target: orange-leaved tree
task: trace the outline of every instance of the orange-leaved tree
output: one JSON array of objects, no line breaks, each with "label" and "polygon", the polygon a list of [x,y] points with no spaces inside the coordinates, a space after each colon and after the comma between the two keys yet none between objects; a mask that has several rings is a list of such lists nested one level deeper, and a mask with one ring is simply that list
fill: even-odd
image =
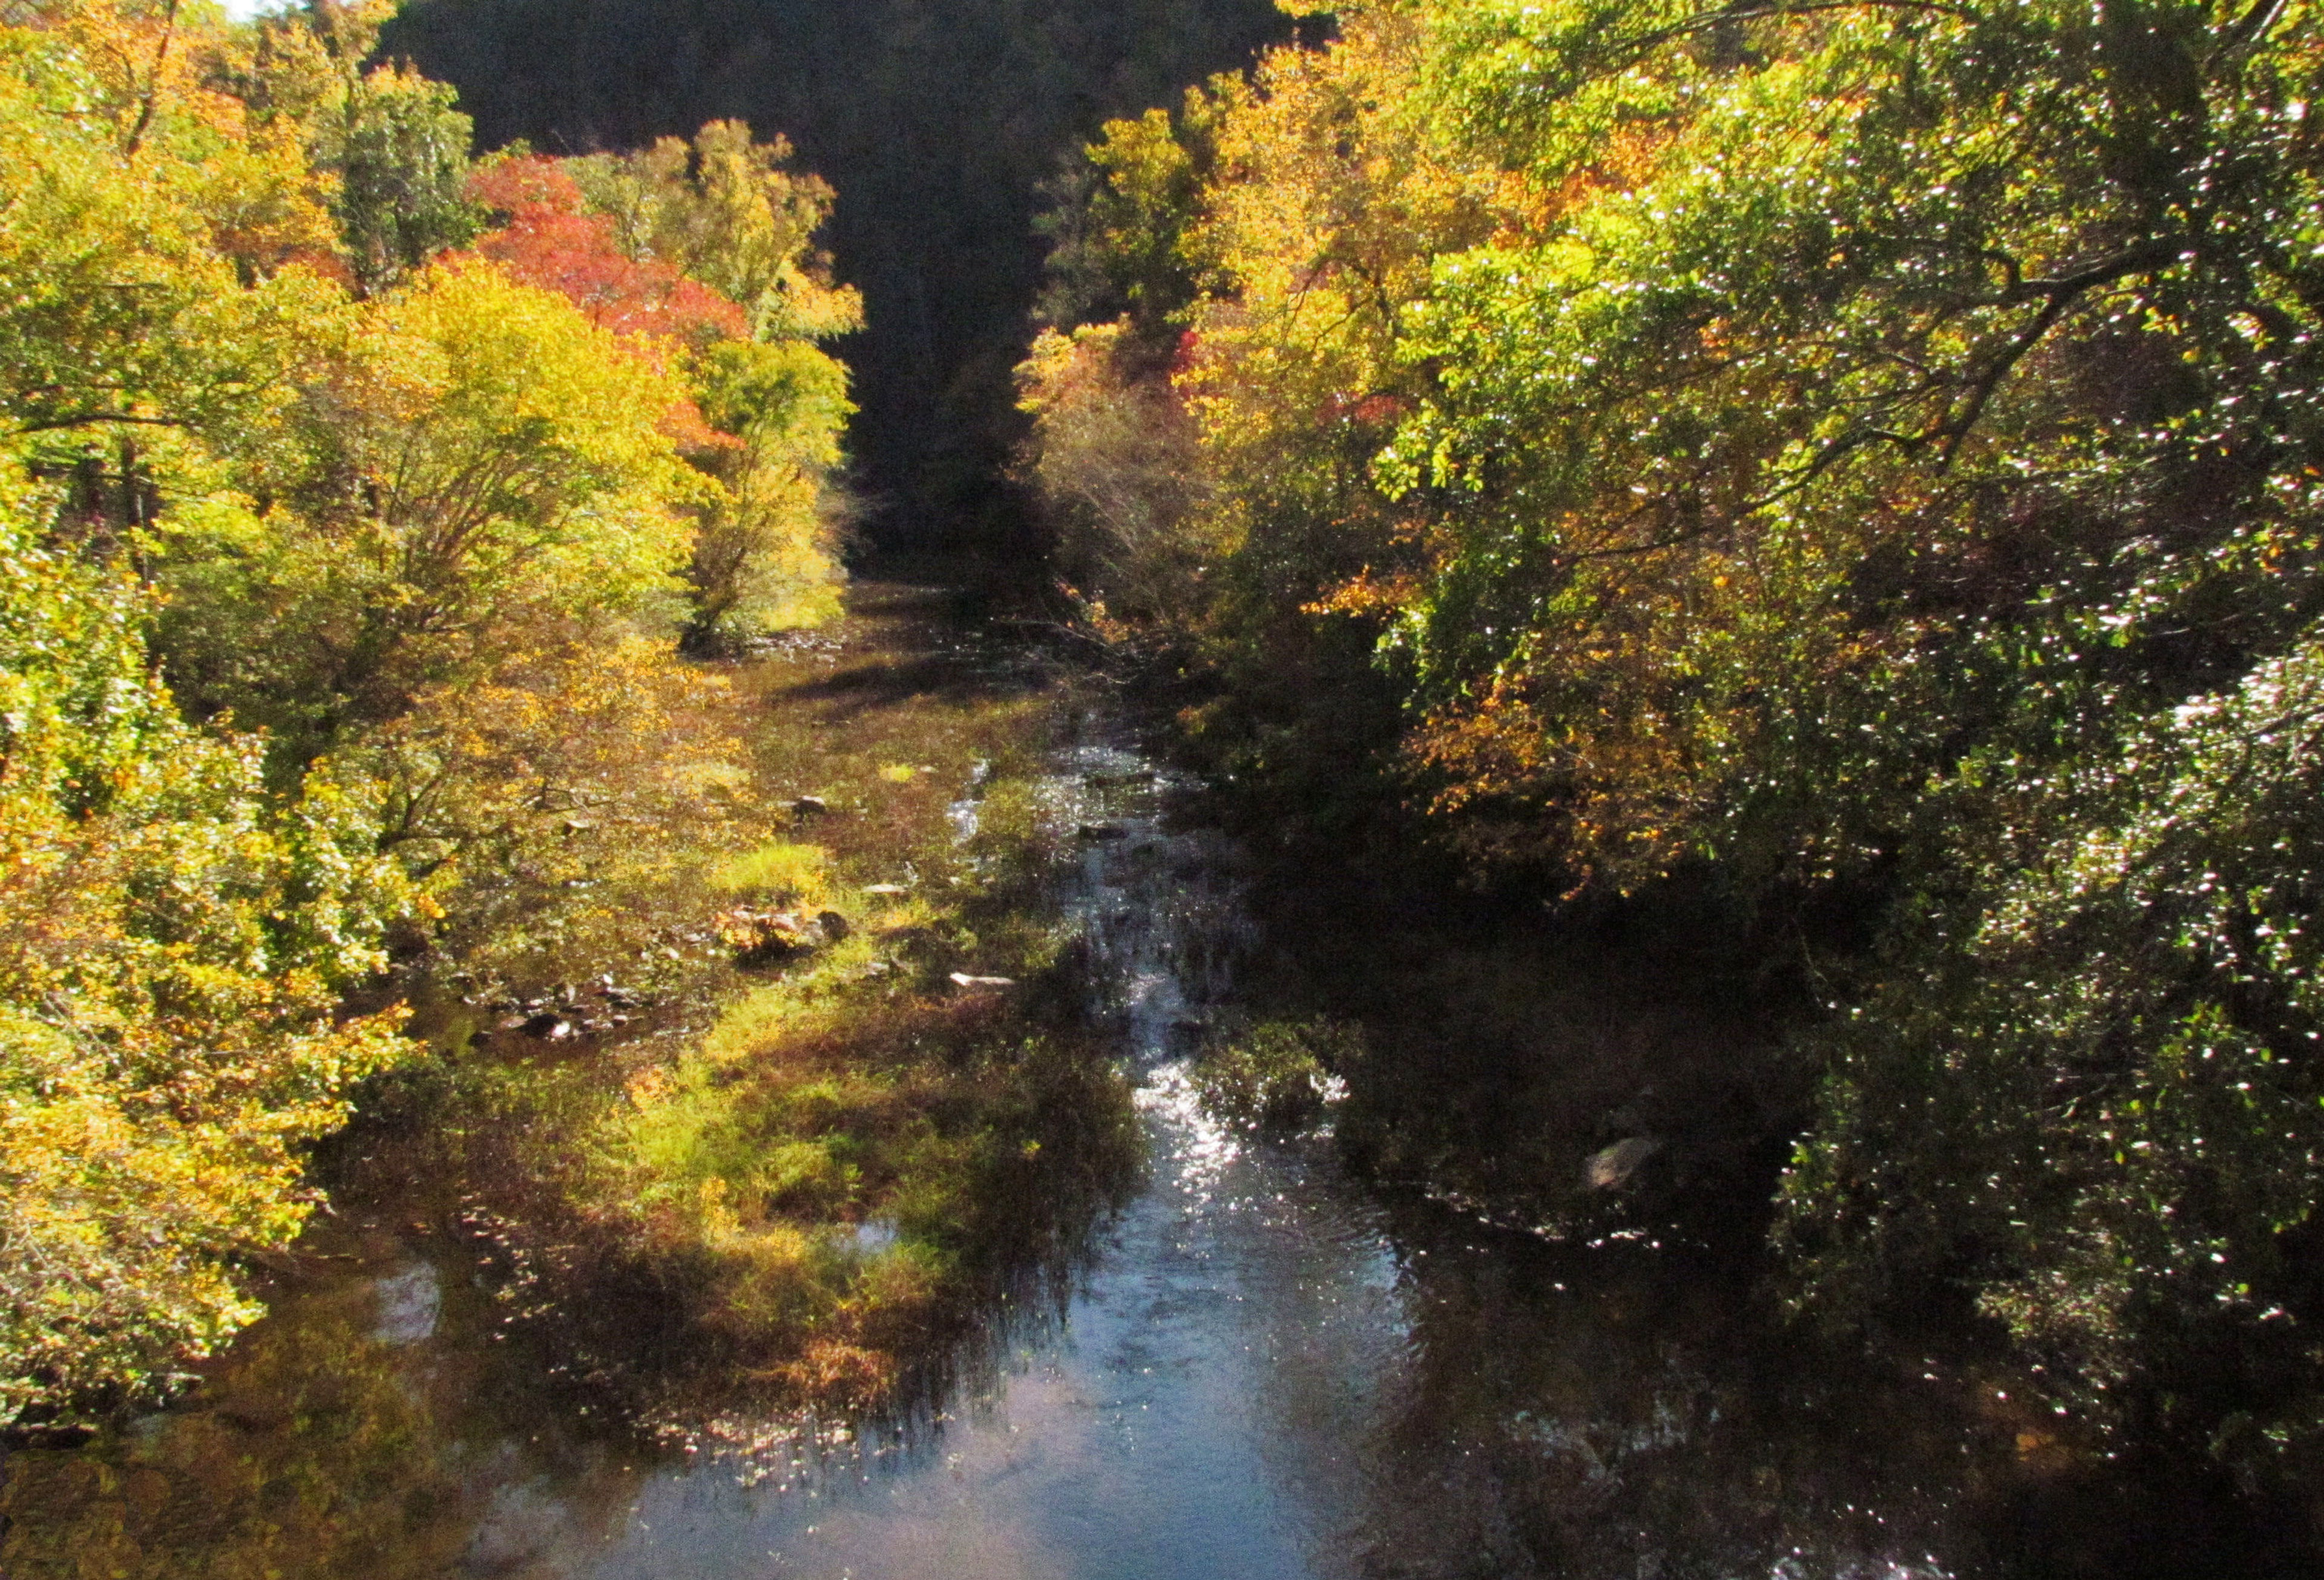
[{"label": "orange-leaved tree", "polygon": [[698,542],[687,573],[695,601],[687,644],[706,649],[770,626],[814,622],[834,610],[839,428],[850,412],[844,368],[813,343],[861,323],[854,293],[831,285],[811,237],[830,201],[826,187],[785,170],[788,144],[757,145],[741,123],[712,123],[692,145],[671,138],[641,153],[558,161],[517,153],[479,169],[471,190],[505,223],[479,240],[478,250],[527,281],[558,290],[643,356],[687,374],[694,400],[670,413],[669,428],[712,485],[696,513]]}]

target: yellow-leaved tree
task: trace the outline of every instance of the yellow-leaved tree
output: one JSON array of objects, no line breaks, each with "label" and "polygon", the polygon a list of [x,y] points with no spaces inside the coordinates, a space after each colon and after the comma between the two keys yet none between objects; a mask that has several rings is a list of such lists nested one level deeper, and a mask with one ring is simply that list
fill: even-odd
[{"label": "yellow-leaved tree", "polygon": [[346,988],[383,965],[383,926],[414,900],[358,806],[327,788],[287,801],[264,794],[259,741],[188,727],[151,675],[141,637],[146,598],[133,583],[43,542],[38,526],[60,502],[14,468],[0,482],[0,551],[10,589],[0,607],[0,1423],[54,1413],[92,1397],[153,1390],[257,1312],[235,1277],[237,1258],[287,1243],[311,1205],[300,1185],[301,1144],[344,1123],[349,1084],[398,1055],[397,1013],[343,1021],[334,1012]]},{"label": "yellow-leaved tree", "polygon": [[706,124],[690,142],[672,136],[636,153],[593,155],[562,163],[604,242],[636,265],[668,269],[734,305],[739,333],[696,338],[687,360],[697,401],[717,439],[693,448],[693,462],[719,485],[697,511],[697,546],[687,574],[695,602],[687,642],[695,651],[716,650],[760,630],[817,623],[836,612],[838,578],[835,532],[848,508],[838,486],[841,429],[853,410],[846,369],[818,344],[863,326],[861,296],[830,279],[830,261],[814,243],[835,195],[819,178],[791,170],[792,148],[782,137],[761,143],[740,120]]},{"label": "yellow-leaved tree", "polygon": [[[521,284],[481,260],[443,262],[344,320],[344,330],[301,371],[290,443],[251,480],[267,491],[264,510],[252,493],[159,521],[150,534],[171,604],[162,629],[174,675],[203,703],[269,726],[303,761],[347,739],[351,730],[401,717],[427,688],[476,682],[544,645],[584,638],[607,622],[672,617],[691,534],[680,510],[699,485],[665,430],[665,418],[687,402],[683,386],[553,292]],[[263,625],[279,639],[254,645],[248,633]]]},{"label": "yellow-leaved tree", "polygon": [[[405,1052],[396,1011],[347,1018],[353,989],[378,1003],[391,950],[421,956],[519,888],[530,910],[586,847],[570,809],[691,787],[661,729],[697,681],[675,657],[698,527],[742,491],[687,458],[708,443],[689,364],[488,257],[443,254],[472,233],[466,124],[438,84],[362,67],[382,6],[321,4],[237,29],[212,7],[161,0],[43,0],[0,17],[0,1424],[55,1419],[153,1392],[257,1313],[244,1273],[293,1237],[314,1200],[301,1176],[305,1144],[345,1122],[354,1084]],[[751,443],[809,470],[833,461],[829,434],[767,418],[786,378],[844,406],[832,370],[781,364],[809,346],[778,335],[732,355],[733,406],[756,413]],[[811,317],[844,299],[775,270],[762,289]]]}]

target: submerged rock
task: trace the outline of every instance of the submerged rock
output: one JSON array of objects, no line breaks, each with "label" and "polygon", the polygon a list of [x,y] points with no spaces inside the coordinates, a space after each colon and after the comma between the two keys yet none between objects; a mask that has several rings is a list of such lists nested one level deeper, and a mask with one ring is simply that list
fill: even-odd
[{"label": "submerged rock", "polygon": [[723,914],[718,919],[718,937],[733,952],[737,964],[746,966],[778,960],[817,946],[825,941],[819,927],[795,913],[741,909]]},{"label": "submerged rock", "polygon": [[1622,1189],[1646,1162],[1663,1149],[1664,1144],[1658,1137],[1628,1137],[1592,1154],[1584,1164],[1584,1179],[1592,1189],[1613,1190]]}]

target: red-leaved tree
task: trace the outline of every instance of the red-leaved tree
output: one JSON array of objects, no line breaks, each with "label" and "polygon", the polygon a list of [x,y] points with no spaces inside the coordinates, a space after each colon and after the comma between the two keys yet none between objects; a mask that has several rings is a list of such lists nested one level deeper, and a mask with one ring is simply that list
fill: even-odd
[{"label": "red-leaved tree", "polygon": [[[475,251],[524,283],[558,291],[657,366],[667,366],[675,354],[719,341],[749,337],[749,317],[738,304],[659,259],[633,259],[619,250],[611,218],[586,212],[583,194],[571,177],[549,159],[521,155],[481,166],[469,181],[470,197],[504,219],[502,226],[478,238]],[[712,429],[689,401],[666,416],[664,430],[688,449],[730,446],[738,441]]]}]

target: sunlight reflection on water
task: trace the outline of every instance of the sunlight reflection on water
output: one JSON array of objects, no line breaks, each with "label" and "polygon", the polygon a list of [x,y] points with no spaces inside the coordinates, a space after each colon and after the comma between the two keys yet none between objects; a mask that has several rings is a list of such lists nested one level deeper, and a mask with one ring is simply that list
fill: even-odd
[{"label": "sunlight reflection on water", "polygon": [[[364,1519],[421,1532],[443,1559],[392,1572],[528,1580],[943,1576],[947,1580],[1986,1580],[2001,1571],[1961,1508],[2007,1477],[2007,1462],[1973,1457],[1971,1426],[1937,1397],[1829,1375],[1755,1339],[1735,1281],[1714,1268],[1610,1235],[1597,1251],[1512,1236],[1348,1179],[1325,1133],[1260,1141],[1219,1123],[1197,1101],[1193,1057],[1240,1023],[1237,979],[1259,939],[1245,902],[1243,858],[1219,832],[1171,825],[1169,777],[1120,744],[1094,739],[1067,750],[1034,796],[1066,853],[1059,905],[1089,964],[1090,1006],[1133,1076],[1150,1173],[1057,1313],[1000,1328],[999,1356],[903,1428],[849,1422],[721,1420],[690,1450],[658,1454],[512,1381],[473,1269],[449,1250],[430,1263],[394,1242],[362,1247],[368,1270],[292,1300],[253,1333],[251,1384],[189,1454],[221,1441],[298,1458],[377,1441],[339,1495]],[[973,775],[951,809],[954,832],[974,838],[982,783]],[[853,1231],[858,1252],[888,1245],[895,1227],[875,1219]],[[145,1435],[159,1453],[177,1418],[161,1417]],[[301,1470],[268,1484],[327,1481]]]},{"label": "sunlight reflection on water", "polygon": [[1172,1166],[1165,1171],[1169,1183],[1188,1192],[1205,1193],[1219,1183],[1227,1167],[1241,1155],[1243,1148],[1235,1133],[1204,1111],[1193,1078],[1190,1060],[1176,1060],[1152,1069],[1134,1096],[1138,1107],[1158,1118]]}]

